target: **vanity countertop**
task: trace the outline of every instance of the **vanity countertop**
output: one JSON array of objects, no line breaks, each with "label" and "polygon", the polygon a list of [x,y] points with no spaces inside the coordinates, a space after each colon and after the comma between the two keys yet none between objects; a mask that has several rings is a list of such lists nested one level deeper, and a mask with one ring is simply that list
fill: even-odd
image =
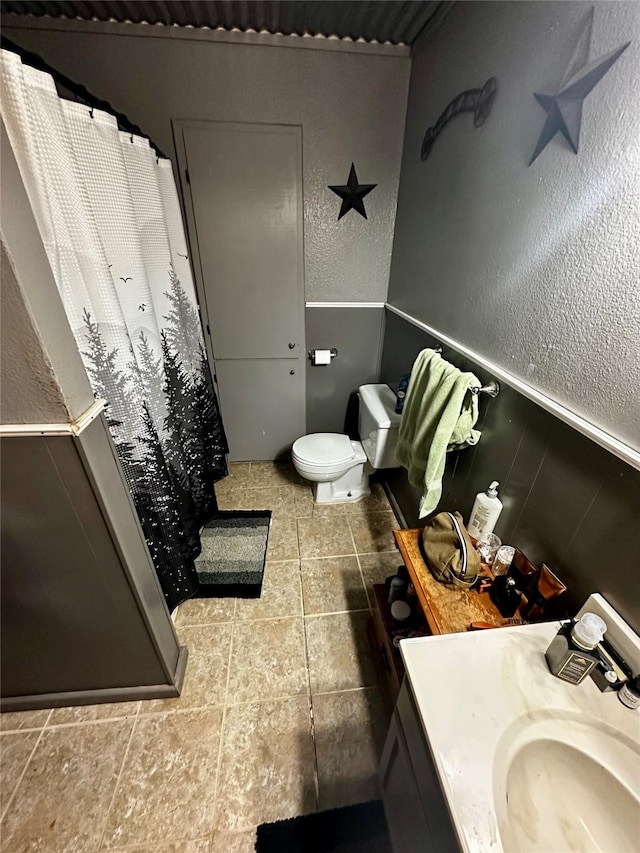
[{"label": "vanity countertop", "polygon": [[[424,733],[430,748],[461,849],[473,853],[514,849],[504,841],[506,808],[510,808],[506,782],[510,761],[528,740],[563,745],[567,739],[587,756],[610,751],[623,782],[640,797],[640,714],[625,708],[614,693],[601,693],[588,676],[580,685],[570,685],[550,674],[543,654],[562,623],[555,622],[404,640],[400,648]],[[531,803],[532,838],[536,832],[534,825],[539,802]],[[573,806],[558,802],[557,809]],[[556,808],[555,801],[547,807]]]}]

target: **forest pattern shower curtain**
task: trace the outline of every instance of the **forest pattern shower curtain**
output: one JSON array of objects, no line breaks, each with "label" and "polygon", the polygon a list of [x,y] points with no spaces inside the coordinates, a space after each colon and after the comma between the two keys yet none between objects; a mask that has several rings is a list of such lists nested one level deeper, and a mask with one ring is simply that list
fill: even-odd
[{"label": "forest pattern shower curtain", "polygon": [[198,582],[192,560],[200,553],[199,527],[216,511],[214,483],[226,474],[225,454],[228,450],[205,350],[171,161],[157,158],[145,139],[120,132],[114,116],[59,97],[52,77],[23,64],[16,54],[2,50],[2,115],[76,341],[96,397],[107,400],[106,417],[156,570],[170,610],[197,590]]}]

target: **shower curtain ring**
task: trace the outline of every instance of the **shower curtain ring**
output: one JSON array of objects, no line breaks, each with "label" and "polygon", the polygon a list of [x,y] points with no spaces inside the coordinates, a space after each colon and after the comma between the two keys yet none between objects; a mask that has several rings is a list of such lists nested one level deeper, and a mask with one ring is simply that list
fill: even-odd
[{"label": "shower curtain ring", "polygon": [[90,109],[89,114],[91,119],[95,118],[94,117],[94,108],[93,105]]},{"label": "shower curtain ring", "polygon": [[134,140],[133,133],[131,133],[130,138],[131,145],[132,144],[134,144]]}]

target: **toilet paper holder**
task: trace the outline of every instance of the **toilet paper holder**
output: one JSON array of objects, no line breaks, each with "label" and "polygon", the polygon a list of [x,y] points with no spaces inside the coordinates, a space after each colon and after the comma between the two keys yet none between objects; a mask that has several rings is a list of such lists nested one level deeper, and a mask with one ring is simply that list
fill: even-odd
[{"label": "toilet paper holder", "polygon": [[[308,350],[308,357],[311,362],[315,365],[316,357],[316,350]],[[338,349],[334,347],[329,350],[329,352],[332,360],[338,356]],[[325,365],[319,365],[322,366],[327,366]]]}]

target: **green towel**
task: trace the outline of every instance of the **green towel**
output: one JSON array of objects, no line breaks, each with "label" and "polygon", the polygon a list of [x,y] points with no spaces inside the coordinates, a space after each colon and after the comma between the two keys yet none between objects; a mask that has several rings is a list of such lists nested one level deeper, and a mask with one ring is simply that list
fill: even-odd
[{"label": "green towel", "polygon": [[445,466],[446,452],[477,444],[481,433],[473,428],[478,418],[478,396],[470,393],[469,388],[480,386],[479,380],[471,373],[463,373],[445,360],[435,350],[425,349],[418,356],[413,366],[398,436],[397,459],[407,470],[409,481],[415,486],[423,489],[418,516],[423,517],[436,508],[442,492],[442,478]]}]

